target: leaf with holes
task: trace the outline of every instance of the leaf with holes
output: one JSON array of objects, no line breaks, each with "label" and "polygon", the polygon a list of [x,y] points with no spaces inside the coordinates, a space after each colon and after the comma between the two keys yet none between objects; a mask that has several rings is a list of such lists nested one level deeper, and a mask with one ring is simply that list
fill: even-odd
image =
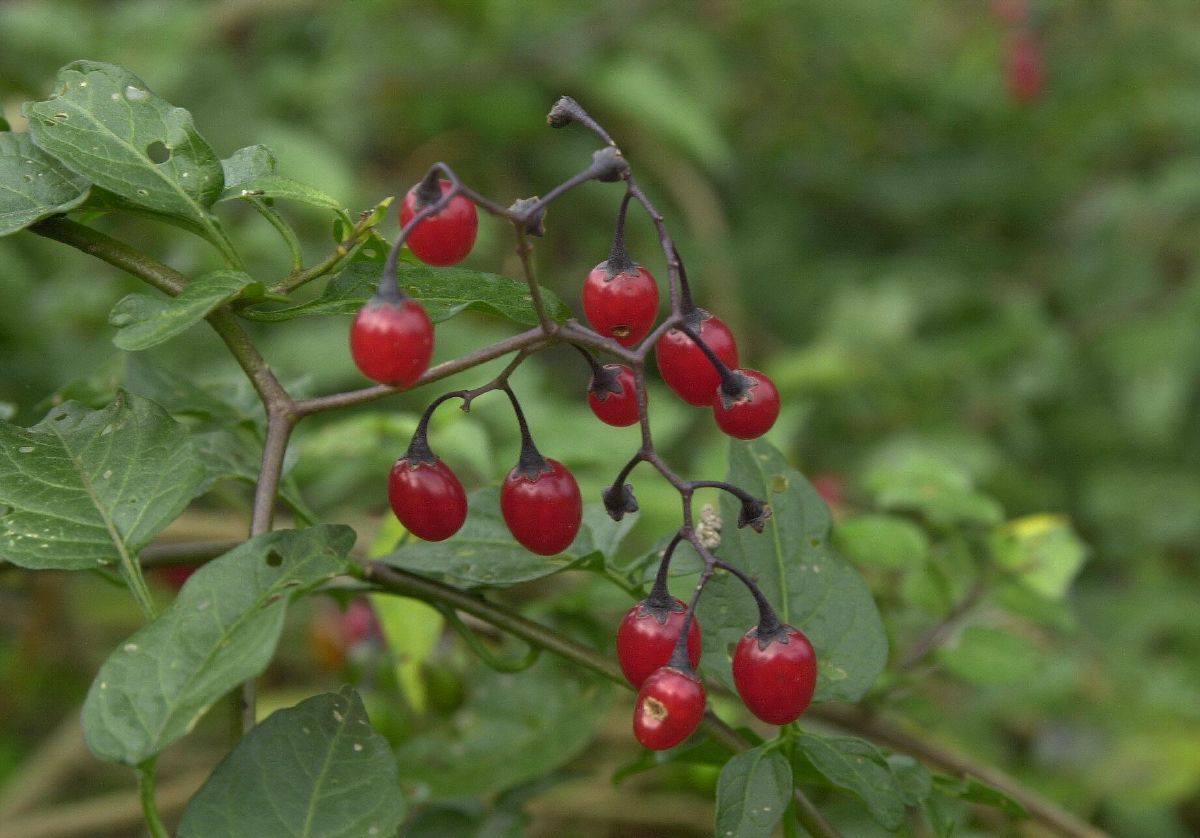
[{"label": "leaf with holes", "polygon": [[302,838],[357,838],[394,835],[405,814],[404,794],[397,781],[397,763],[387,740],[372,728],[360,697],[350,686],[343,686],[337,694],[316,695],[291,708],[276,711],[242,739],[189,802],[178,828],[178,838],[256,838],[273,834]]},{"label": "leaf with holes", "polygon": [[732,835],[741,838],[770,838],[776,825],[785,813],[792,794],[792,772],[787,760],[779,751],[768,746],[760,746],[736,755],[725,764],[719,776],[716,795],[716,822],[714,834],[720,836]]},{"label": "leaf with holes", "polygon": [[347,570],[347,556],[355,538],[353,529],[337,525],[323,525],[304,530],[282,530],[256,537],[200,568],[188,579],[174,602],[160,617],[137,632],[108,657],[92,684],[83,707],[84,733],[90,748],[99,759],[136,766],[188,732],[213,702],[244,681],[260,674],[274,655],[289,599]]},{"label": "leaf with holes", "polygon": [[[804,760],[833,785],[850,792],[865,804],[872,818],[886,829],[895,831],[904,823],[906,805],[917,805],[923,797],[915,794],[911,778],[905,775],[899,778],[880,750],[867,741],[851,737],[823,737],[802,733],[796,739],[796,758]],[[924,781],[924,797],[929,795],[929,779],[927,774]]]},{"label": "leaf with holes", "polygon": [[[878,610],[861,576],[830,544],[831,521],[827,507],[807,480],[787,463],[781,453],[764,440],[732,443],[728,481],[769,502],[774,512],[761,535],[750,528],[735,529],[740,504],[727,493],[721,499],[723,526],[718,556],[750,574],[777,611],[780,619],[801,629],[811,641],[818,655],[817,701],[857,701],[874,682],[886,663],[887,641]],[[717,573],[700,601],[698,612],[704,631],[704,669],[732,686],[729,650],[758,620],[758,611],[749,593],[732,574]]]},{"label": "leaf with holes", "polygon": [[255,284],[254,279],[245,273],[229,270],[217,270],[196,278],[175,298],[142,294],[131,294],[118,301],[109,314],[109,324],[120,329],[112,341],[117,347],[130,351],[143,350],[164,342],[176,336],[202,320],[216,308],[237,298],[246,289]]},{"label": "leaf with holes", "polygon": [[[526,284],[495,274],[460,268],[439,268],[401,265],[398,276],[401,288],[421,302],[432,321],[441,322],[470,309],[501,316],[521,325],[533,326],[538,322]],[[330,280],[321,296],[312,301],[282,309],[249,308],[239,313],[250,319],[272,322],[307,316],[356,313],[375,292],[381,273],[380,265],[372,261],[356,261]],[[551,317],[562,323],[570,317],[570,310],[548,289],[542,288],[543,301]]]},{"label": "leaf with holes", "polygon": [[89,181],[71,171],[35,146],[29,134],[5,132],[0,132],[0,236],[11,234],[51,215],[65,212],[77,206],[86,199],[90,186]]},{"label": "leaf with holes", "polygon": [[207,227],[212,223],[207,209],[223,190],[223,174],[220,160],[196,130],[190,112],[173,106],[148,90],[138,77],[122,67],[94,61],[75,61],[60,70],[54,95],[45,101],[27,103],[23,110],[35,143],[66,166],[101,187],[137,205],[162,214],[180,217]]},{"label": "leaf with holes", "polygon": [[0,422],[0,513],[0,558],[27,568],[92,569],[136,554],[204,489],[205,471],[184,429],[152,401],[122,391],[113,405],[94,411],[73,400],[55,408],[38,424],[27,429]]}]

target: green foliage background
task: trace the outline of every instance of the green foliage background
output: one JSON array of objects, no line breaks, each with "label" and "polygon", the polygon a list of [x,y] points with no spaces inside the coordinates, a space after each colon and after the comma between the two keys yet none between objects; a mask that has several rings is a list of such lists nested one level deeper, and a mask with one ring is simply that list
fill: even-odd
[{"label": "green foliage background", "polygon": [[[1023,584],[990,585],[968,625],[931,659],[887,676],[891,707],[1121,834],[1188,835],[1200,824],[1200,554],[1200,108],[1196,106],[1200,29],[1190,3],[1036,1],[1033,22],[1045,50],[1047,90],[1030,106],[1016,105],[1003,85],[1005,26],[984,2],[591,3],[572,11],[552,2],[85,2],[0,3],[0,106],[18,131],[20,102],[45,97],[58,66],[80,57],[125,64],[171,102],[186,106],[220,154],[261,141],[289,171],[362,209],[407,188],[433,160],[447,160],[473,188],[504,201],[541,192],[572,174],[594,146],[582,131],[550,135],[541,119],[558,94],[571,94],[606,122],[672,226],[702,301],[734,326],[746,358],[776,378],[787,407],[771,437],[804,473],[838,489],[835,537],[865,571],[887,620],[894,663],[979,577],[971,548],[981,537],[1021,572]],[[33,424],[57,395],[106,404],[122,374],[106,313],[136,283],[51,243],[24,234],[0,240],[0,409],[20,424]],[[294,473],[316,511],[328,520],[383,511],[377,478],[399,452],[427,393],[304,429]],[[581,402],[586,375],[565,350],[516,376],[543,452],[572,452],[590,497],[616,469],[605,447],[633,451],[634,437],[596,426]],[[542,280],[574,308],[584,272],[606,256],[617,193],[590,187],[553,206],[538,257]],[[316,394],[355,385],[341,318],[312,318],[262,332],[264,351],[282,374]],[[447,417],[436,431],[475,486],[496,482],[516,450],[502,412],[481,407],[468,419]],[[0,705],[5,719],[44,719],[45,702],[79,701],[87,684],[62,661],[31,666],[16,642],[0,641],[5,683],[27,677]],[[652,402],[669,458],[694,474],[723,475],[725,450],[706,417],[673,404],[664,391]],[[219,266],[205,246],[165,227],[103,219],[98,225],[193,273]],[[195,329],[154,356],[190,377],[219,382],[226,373],[214,338]],[[283,275],[273,230],[248,212],[233,229],[256,274]],[[638,486],[645,512],[632,538],[645,548],[670,529],[677,509],[670,492]],[[508,231],[485,220],[469,266],[516,276]],[[439,358],[481,343],[493,322],[481,317],[439,328]],[[330,240],[324,214],[291,212],[319,256]],[[634,256],[663,271],[647,224],[629,231]],[[0,740],[11,771],[30,742],[12,728]],[[1062,519],[1022,517],[1048,512],[1065,515],[1086,546],[1086,564],[1067,592],[1082,553]],[[569,620],[574,592],[546,607]],[[582,425],[596,442],[576,451]]]}]

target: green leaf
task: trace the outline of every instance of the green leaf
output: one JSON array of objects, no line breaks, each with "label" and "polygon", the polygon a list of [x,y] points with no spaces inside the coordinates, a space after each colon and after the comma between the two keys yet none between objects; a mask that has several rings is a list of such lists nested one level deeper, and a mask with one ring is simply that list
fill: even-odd
[{"label": "green leaf", "polygon": [[277,711],[253,729],[221,763],[188,804],[178,828],[178,838],[254,838],[277,835],[318,838],[356,838],[394,835],[405,814],[405,800],[397,779],[397,765],[388,741],[371,727],[360,696],[350,686],[343,686],[337,694],[316,695],[291,708]]},{"label": "green leaf", "polygon": [[257,144],[236,150],[228,158],[221,160],[225,193],[257,178],[273,174],[276,168],[276,161],[272,152],[265,145]]},{"label": "green leaf", "polygon": [[939,792],[971,802],[993,807],[1014,818],[1026,818],[1030,816],[1024,805],[1005,792],[969,776],[955,778],[943,775],[934,775],[934,783]]},{"label": "green leaf", "polygon": [[736,836],[740,838],[770,838],[776,825],[785,813],[792,794],[792,772],[787,760],[778,750],[767,746],[760,746],[736,755],[726,763],[719,776],[716,795],[716,822],[714,834],[720,836]]},{"label": "green leaf", "polygon": [[861,566],[874,567],[889,570],[908,570],[922,566],[929,554],[929,540],[924,531],[911,521],[888,515],[867,514],[854,517],[839,523],[833,532],[834,543],[851,561]]},{"label": "green leaf", "polygon": [[915,799],[910,789],[900,784],[881,751],[869,742],[851,737],[823,737],[802,733],[796,739],[797,753],[832,784],[853,794],[865,804],[872,818],[886,829],[897,830],[904,822],[906,806]]},{"label": "green leaf", "polygon": [[[602,556],[592,527],[608,529],[604,525],[615,526],[598,507],[585,512],[585,522],[574,542],[560,555],[548,557],[535,554],[515,542],[502,517],[499,505],[499,489],[492,487],[478,490],[470,494],[468,517],[461,530],[448,540],[440,542],[414,541],[381,558],[388,565],[442,579],[449,584],[466,587],[504,587],[541,578],[575,567]],[[602,544],[607,536],[603,534],[599,538]]]},{"label": "green leaf", "polygon": [[37,221],[54,214],[65,212],[77,206],[87,198],[90,182],[74,173],[35,146],[29,134],[19,134],[2,131],[0,135],[0,236],[7,235],[25,228]]},{"label": "green leaf", "polygon": [[224,201],[242,198],[267,198],[291,200],[317,207],[330,209],[339,213],[346,211],[343,204],[336,199],[317,189],[287,177],[272,174],[256,177],[225,189],[218,200]]},{"label": "green leaf", "polygon": [[[196,450],[200,455],[207,473],[206,490],[219,480],[237,480],[250,485],[256,484],[260,476],[263,445],[261,430],[256,427],[247,427],[245,424],[192,432],[191,439]],[[314,523],[318,517],[307,505],[292,474],[285,473],[280,482],[279,495],[303,523]]]},{"label": "green leaf", "polygon": [[[538,323],[526,284],[499,275],[458,268],[407,267],[402,265],[399,272],[400,287],[421,302],[432,321],[439,322],[449,319],[466,310],[476,310],[498,315],[522,325],[532,326]],[[238,313],[250,319],[271,322],[306,316],[356,313],[375,292],[381,272],[380,266],[372,261],[356,261],[330,280],[321,296],[312,301],[282,309],[247,308]],[[548,289],[542,288],[543,300],[552,318],[560,323],[570,318],[570,310]]]},{"label": "green leaf", "polygon": [[254,283],[253,278],[241,271],[219,270],[197,277],[175,298],[142,294],[130,294],[116,304],[109,315],[109,323],[120,330],[114,338],[115,346],[131,351],[146,349],[171,339],[202,320],[216,308],[237,298],[242,291]]},{"label": "green leaf", "polygon": [[48,100],[26,104],[23,111],[30,121],[30,130],[38,146],[97,185],[137,205],[170,216],[176,216],[207,227],[211,222],[207,209],[223,191],[223,173],[219,159],[195,129],[191,115],[151,93],[138,77],[119,66],[91,61],[75,61],[60,70],[55,94]]},{"label": "green leaf", "polygon": [[1069,590],[1072,582],[1087,558],[1087,548],[1075,533],[1065,515],[1037,514],[1022,517],[1008,522],[992,536],[992,550],[998,565],[1014,574],[1023,585],[1047,599],[1062,600]]},{"label": "green leaf", "polygon": [[865,482],[875,496],[876,502],[881,508],[917,512],[940,526],[972,525],[995,526],[1004,520],[1003,508],[994,498],[975,490],[973,478],[967,468],[938,453],[915,447],[903,446],[884,450],[865,476]]},{"label": "green leaf", "polygon": [[173,603],[160,617],[137,632],[108,657],[92,684],[83,707],[84,732],[90,749],[101,760],[137,765],[188,732],[213,702],[240,683],[261,673],[274,655],[289,599],[347,570],[346,556],[354,542],[354,532],[345,526],[323,525],[305,530],[282,530],[256,537],[200,568],[189,578]]},{"label": "green leaf", "polygon": [[974,684],[987,685],[1020,683],[1035,677],[1043,665],[1043,653],[1029,640],[1013,633],[985,626],[972,625],[965,628],[949,643],[937,650],[936,659],[948,672]]},{"label": "green leaf", "polygon": [[[725,492],[720,500],[724,525],[718,554],[723,560],[749,573],[775,608],[781,620],[802,630],[813,644],[818,656],[817,701],[856,701],[866,692],[886,664],[887,643],[879,613],[861,576],[829,545],[830,512],[812,486],[766,441],[732,443],[728,481],[767,501],[774,511],[762,534],[733,526],[741,505]],[[747,589],[731,574],[720,572],[714,576],[700,601],[698,615],[704,629],[704,670],[732,686],[729,650],[758,620],[757,608]]]},{"label": "green leaf", "polygon": [[0,553],[6,561],[29,568],[90,569],[117,561],[122,555],[132,557],[181,512],[204,487],[205,471],[183,428],[155,403],[123,391],[112,405],[95,412],[74,401],[52,409],[42,421],[28,430],[0,422],[0,519]]}]

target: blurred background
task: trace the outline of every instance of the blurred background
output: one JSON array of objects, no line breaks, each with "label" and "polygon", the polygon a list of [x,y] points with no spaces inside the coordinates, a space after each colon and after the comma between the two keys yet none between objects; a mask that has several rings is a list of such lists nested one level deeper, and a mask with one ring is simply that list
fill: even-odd
[{"label": "blurred background", "polygon": [[[893,662],[962,601],[972,608],[937,654],[890,670],[876,700],[942,740],[1000,767],[1115,834],[1181,836],[1200,833],[1200,263],[1200,18],[1188,0],[965,0],[955,3],[855,0],[556,3],[546,0],[327,3],[290,0],[95,2],[11,0],[0,5],[0,107],[18,131],[21,102],[49,95],[57,67],[80,57],[125,64],[168,101],[186,108],[220,155],[259,142],[275,151],[281,172],[328,191],[356,211],[407,189],[435,159],[449,162],[470,186],[502,203],[544,192],[586,165],[597,141],[582,129],[548,130],[543,117],[559,94],[572,94],[610,130],[671,227],[701,302],[734,328],[745,362],[774,376],[786,405],[772,438],[831,503],[844,551],[868,574],[893,640]],[[0,411],[19,425],[35,423],[56,398],[106,402],[124,373],[106,313],[136,283],[97,262],[26,233],[0,240]],[[0,794],[82,696],[99,661],[131,625],[124,601],[95,580],[1,577]],[[556,792],[510,791],[498,776],[430,812],[481,824],[504,813],[539,834],[686,835],[706,833],[714,774],[697,769],[662,770],[612,788],[611,769],[632,757],[623,695],[597,723],[600,738],[562,768],[548,755],[536,776],[559,778]],[[294,475],[320,518],[353,522],[366,545],[386,510],[378,478],[403,449],[429,392],[314,421],[296,437]],[[515,380],[543,453],[568,460],[591,498],[637,445],[636,432],[598,427],[582,402],[588,373],[565,348],[524,366]],[[552,206],[536,256],[542,281],[576,309],[585,272],[606,257],[620,187],[591,183]],[[265,355],[300,392],[321,393],[362,386],[343,347],[349,318],[311,318],[260,330]],[[516,437],[502,403],[481,403],[469,417],[439,414],[434,440],[473,485],[494,484],[516,458]],[[723,475],[726,450],[705,412],[685,408],[656,383],[651,408],[664,455],[695,478]],[[512,597],[603,645],[628,600],[600,582],[562,580]],[[334,656],[322,677],[312,651],[345,627],[315,605],[297,617],[275,679],[282,704],[363,661]],[[210,335],[197,331],[154,351],[154,362],[250,405]],[[102,218],[97,224],[188,273],[216,265],[203,243],[150,223]],[[1009,548],[1039,555],[1050,568],[1041,587],[991,585],[967,549],[979,532],[999,557]],[[289,266],[273,230],[255,215],[227,205],[220,211],[254,271],[275,278]],[[631,556],[677,527],[677,500],[644,475]],[[205,536],[238,538],[244,488],[225,487],[182,523]],[[507,227],[486,218],[468,266],[519,277]],[[439,329],[439,359],[514,331],[505,323],[469,315]],[[330,218],[316,209],[285,206],[314,258],[333,246]],[[451,650],[425,674],[456,696],[473,677],[468,655]],[[662,277],[666,269],[646,217],[634,215],[628,235],[632,255]],[[620,822],[612,797],[653,797],[667,822]],[[872,834],[848,798],[823,803],[852,835]],[[960,812],[965,833],[1021,830],[1006,820]],[[127,782],[119,771],[75,793]]]}]

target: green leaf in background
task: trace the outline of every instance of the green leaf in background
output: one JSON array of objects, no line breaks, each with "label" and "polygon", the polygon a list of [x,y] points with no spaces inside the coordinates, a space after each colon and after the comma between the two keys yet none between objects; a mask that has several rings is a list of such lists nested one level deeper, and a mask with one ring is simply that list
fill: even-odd
[{"label": "green leaf in background", "polygon": [[90,186],[88,180],[74,173],[35,146],[29,134],[10,133],[0,130],[0,236],[11,234],[53,214],[65,212],[77,206],[86,199]]},{"label": "green leaf in background", "polygon": [[[906,805],[915,805],[920,801],[915,796],[911,776],[906,776],[902,785],[881,751],[872,744],[864,740],[851,737],[822,737],[802,732],[796,739],[797,757],[805,760],[832,784],[853,794],[865,804],[872,818],[887,830],[897,830],[904,823]],[[928,796],[929,786],[924,784],[924,796]]]},{"label": "green leaf in background", "polygon": [[936,659],[948,672],[971,683],[982,685],[1015,684],[1034,678],[1043,667],[1043,652],[1028,639],[1012,632],[986,626],[972,625],[966,627],[949,642],[935,651]]},{"label": "green leaf in background", "polygon": [[971,525],[993,526],[1003,522],[1003,509],[995,499],[976,490],[972,476],[966,468],[937,453],[916,448],[901,447],[885,450],[868,469],[864,482],[874,494],[876,503],[884,509],[918,512],[940,526]]},{"label": "green leaf in background", "polygon": [[887,570],[909,570],[917,568],[924,564],[930,549],[929,539],[923,530],[913,522],[899,517],[877,514],[866,514],[853,517],[838,523],[833,532],[833,543],[855,564]]},{"label": "green leaf in background", "polygon": [[160,617],[130,637],[103,663],[88,693],[83,710],[84,734],[93,753],[102,760],[135,765],[153,756],[191,729],[212,703],[240,683],[261,673],[274,654],[289,599],[347,570],[346,557],[355,540],[353,529],[337,525],[323,525],[305,530],[282,530],[256,537],[201,567],[190,577],[171,606]]},{"label": "green leaf in background", "polygon": [[55,408],[39,423],[28,430],[5,423],[0,424],[0,513],[0,557],[28,568],[89,569],[132,557],[181,512],[204,485],[205,471],[183,428],[155,403],[130,393],[121,393],[112,405],[96,412],[72,401]]},{"label": "green leaf in background", "polygon": [[72,170],[130,202],[167,215],[177,216],[207,227],[211,223],[207,209],[221,193],[224,177],[219,159],[196,130],[190,112],[173,106],[148,90],[144,82],[125,68],[100,62],[76,61],[61,69],[54,94],[49,100],[27,103],[24,108],[35,143]]},{"label": "green leaf in background", "polygon": [[1087,548],[1072,528],[1069,519],[1064,516],[1051,514],[1027,515],[1010,521],[992,535],[992,550],[998,565],[1016,576],[1021,583],[1047,599],[1060,600],[1065,598],[1074,579],[1087,558]]},{"label": "green leaf in background", "polygon": [[791,768],[786,758],[776,749],[763,745],[738,754],[728,761],[721,771],[717,786],[715,835],[742,838],[770,838],[776,825],[786,812],[793,791]]},{"label": "green leaf in background", "polygon": [[[521,325],[532,326],[538,323],[526,283],[495,274],[457,268],[406,267],[402,265],[399,272],[400,287],[421,302],[432,321],[439,322],[449,319],[466,310],[476,310],[501,316]],[[330,280],[321,296],[314,300],[294,306],[278,309],[247,308],[239,312],[244,318],[269,322],[288,320],[304,316],[356,313],[375,292],[381,272],[380,266],[372,261],[356,261]],[[552,318],[560,323],[570,318],[570,311],[550,289],[542,288],[543,300]]]},{"label": "green leaf in background", "polygon": [[969,776],[957,778],[934,774],[933,780],[937,791],[947,795],[971,802],[993,807],[1014,818],[1029,818],[1029,812],[1021,803],[1006,793]]},{"label": "green leaf in background", "polygon": [[361,700],[353,688],[344,685],[338,693],[314,696],[294,707],[275,712],[249,732],[228,755],[189,802],[178,828],[178,838],[256,838],[283,834],[300,838],[353,838],[393,836],[405,813],[405,799],[397,781],[397,766],[388,741],[372,728]]},{"label": "green leaf in background", "polygon": [[[720,500],[723,525],[718,556],[752,575],[782,620],[802,630],[813,644],[818,656],[817,701],[857,700],[866,692],[886,664],[887,641],[877,608],[861,576],[829,545],[830,517],[824,502],[804,477],[789,465],[781,453],[764,440],[731,443],[728,481],[767,501],[774,511],[762,534],[733,526],[741,505],[725,492]],[[729,573],[716,573],[700,602],[698,613],[703,629],[704,647],[703,668],[732,685],[728,650],[758,621],[757,609],[749,592]]]},{"label": "green leaf in background", "polygon": [[122,298],[113,308],[109,316],[109,324],[119,329],[113,340],[117,347],[128,351],[143,350],[169,340],[202,320],[216,308],[237,298],[246,288],[254,283],[253,278],[243,272],[219,269],[196,278],[175,298],[134,293]]}]

